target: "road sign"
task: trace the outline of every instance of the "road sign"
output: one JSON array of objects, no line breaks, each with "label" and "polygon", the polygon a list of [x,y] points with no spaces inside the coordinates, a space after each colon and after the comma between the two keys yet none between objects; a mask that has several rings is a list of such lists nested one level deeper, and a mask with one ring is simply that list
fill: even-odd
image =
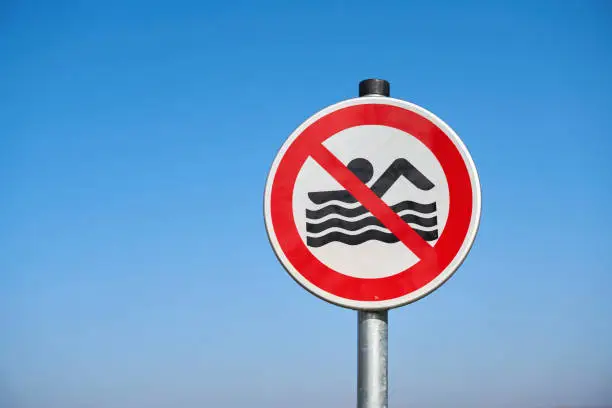
[{"label": "road sign", "polygon": [[271,244],[279,260],[291,276],[308,291],[334,304],[361,310],[389,309],[410,303],[430,293],[444,283],[463,262],[473,243],[480,220],[481,197],[479,179],[471,156],[457,134],[443,121],[423,108],[402,100],[377,96],[368,96],[342,101],[313,115],[294,131],[280,149],[271,167],[265,190],[265,223]]}]

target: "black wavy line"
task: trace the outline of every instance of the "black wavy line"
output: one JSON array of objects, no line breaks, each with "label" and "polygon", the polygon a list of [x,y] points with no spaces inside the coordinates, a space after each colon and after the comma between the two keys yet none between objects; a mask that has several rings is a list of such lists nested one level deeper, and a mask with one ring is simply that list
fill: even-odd
[{"label": "black wavy line", "polygon": [[[330,214],[337,214],[351,218],[370,212],[365,207],[361,206],[354,208],[348,209],[338,205],[329,205],[318,210],[306,210],[306,217],[310,219],[318,219]],[[411,201],[404,201],[391,206],[392,210],[397,213],[406,210],[411,210],[426,214],[435,212],[437,208],[435,202],[427,204],[423,204]]]},{"label": "black wavy line", "polygon": [[340,191],[332,191],[312,192],[308,193],[308,196],[313,203],[318,204],[322,204],[330,201],[335,200],[347,203],[355,203],[357,200],[347,191],[342,190]]},{"label": "black wavy line", "polygon": [[[340,242],[352,246],[361,244],[370,240],[374,240],[389,243],[395,243],[399,241],[397,237],[391,233],[387,233],[376,230],[369,230],[360,234],[354,235],[350,235],[335,231],[319,237],[307,237],[307,245],[311,247],[320,247],[332,242]],[[425,241],[432,241],[438,238],[438,231],[425,231],[414,229]]]},{"label": "black wavy line", "polygon": [[[357,221],[348,221],[338,218],[332,218],[318,224],[307,223],[306,226],[307,232],[314,233],[319,233],[333,227],[337,227],[349,231],[356,231],[367,226],[377,226],[384,227],[383,225],[376,217],[370,216]],[[437,225],[437,217],[426,218],[411,214],[407,214],[401,217],[406,223],[413,223],[423,227],[433,227]]]}]

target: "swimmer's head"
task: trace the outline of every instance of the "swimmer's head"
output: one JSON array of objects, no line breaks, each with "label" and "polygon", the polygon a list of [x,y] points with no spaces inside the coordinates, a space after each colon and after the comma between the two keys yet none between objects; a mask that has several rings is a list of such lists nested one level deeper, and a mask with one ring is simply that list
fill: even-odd
[{"label": "swimmer's head", "polygon": [[373,175],[373,167],[371,163],[367,159],[361,158],[356,158],[351,161],[348,165],[348,169],[352,172],[364,183],[370,181]]}]

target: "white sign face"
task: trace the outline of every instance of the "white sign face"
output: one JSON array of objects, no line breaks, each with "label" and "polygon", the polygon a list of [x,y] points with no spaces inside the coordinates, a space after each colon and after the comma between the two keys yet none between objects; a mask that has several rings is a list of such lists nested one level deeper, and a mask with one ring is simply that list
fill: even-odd
[{"label": "white sign face", "polygon": [[464,260],[475,238],[480,217],[480,187],[475,167],[464,145],[450,127],[426,110],[404,101],[381,97],[363,97],[342,102],[317,113],[298,128],[281,149],[271,169],[265,193],[265,220],[271,243],[280,261],[294,279],[312,293],[334,304],[357,309],[384,309],[404,305],[425,296],[446,281]]},{"label": "white sign face", "polygon": [[[312,159],[308,159],[298,174],[293,196],[293,211],[300,236],[316,258],[333,269],[345,275],[361,278],[381,278],[396,274],[416,264],[420,260],[413,252],[397,239],[393,242],[384,242],[385,238],[394,239],[393,234],[359,203],[334,200],[327,202],[312,202],[308,193],[320,191],[344,191],[342,186]],[[448,215],[449,201],[448,186],[441,166],[433,154],[417,139],[397,129],[375,125],[366,125],[343,130],[322,143],[327,149],[350,168],[352,163],[371,170],[372,176],[365,184],[369,187],[384,184],[388,189],[380,192],[382,201],[392,208],[401,209],[397,213],[414,229],[426,233],[427,242],[433,247],[442,233]],[[405,176],[410,176],[406,162],[421,172],[434,187],[428,190],[421,189]],[[365,241],[357,245],[347,245],[346,240]],[[336,211],[322,216],[330,206]]]}]

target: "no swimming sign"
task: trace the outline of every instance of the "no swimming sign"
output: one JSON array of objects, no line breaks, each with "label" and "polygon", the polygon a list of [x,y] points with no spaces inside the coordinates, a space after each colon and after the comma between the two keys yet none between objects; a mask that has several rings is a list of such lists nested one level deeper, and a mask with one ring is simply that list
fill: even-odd
[{"label": "no swimming sign", "polygon": [[410,303],[430,293],[445,282],[463,262],[472,245],[479,226],[481,199],[480,186],[475,166],[467,149],[454,131],[440,119],[423,108],[405,101],[379,96],[367,96],[346,100],[326,108],[309,118],[293,132],[281,148],[272,165],[266,185],[264,206],[265,222],[271,244],[279,260],[291,276],[306,289],[327,301],[345,307],[363,310],[389,309]]}]

